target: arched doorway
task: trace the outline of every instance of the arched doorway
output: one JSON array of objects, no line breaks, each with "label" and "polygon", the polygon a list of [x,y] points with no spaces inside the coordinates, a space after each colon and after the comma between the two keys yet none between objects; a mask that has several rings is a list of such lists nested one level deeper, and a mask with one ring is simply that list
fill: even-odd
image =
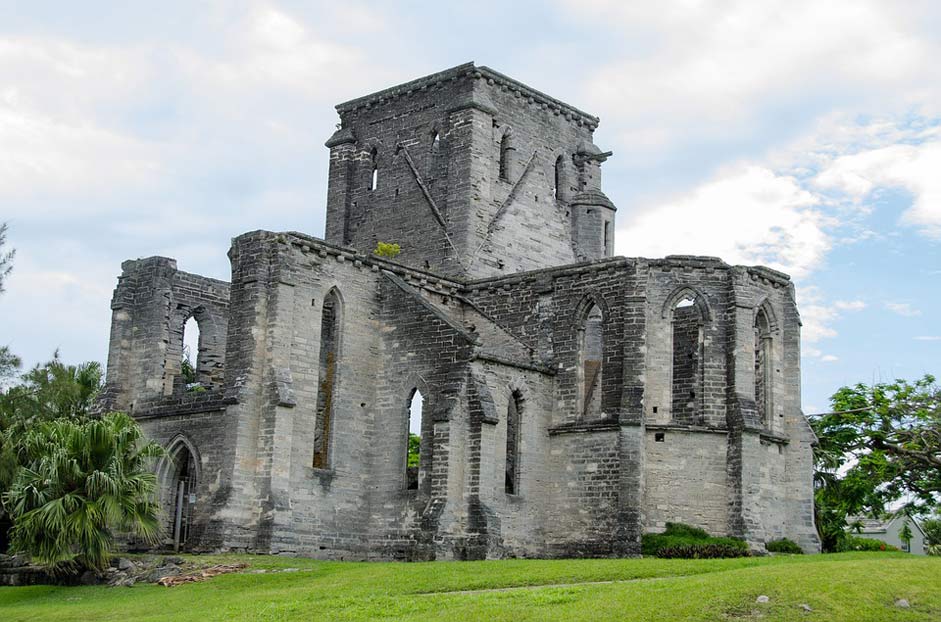
[{"label": "arched doorway", "polygon": [[169,536],[169,543],[176,552],[185,547],[191,535],[197,500],[198,472],[198,465],[195,455],[186,442],[180,439],[169,449],[166,469],[163,477],[164,507],[166,518],[166,532]]}]

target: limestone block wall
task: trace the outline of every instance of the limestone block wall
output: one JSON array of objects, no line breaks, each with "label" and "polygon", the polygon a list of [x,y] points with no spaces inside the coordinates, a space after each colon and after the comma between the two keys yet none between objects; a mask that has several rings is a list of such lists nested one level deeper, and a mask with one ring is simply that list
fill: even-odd
[{"label": "limestone block wall", "polygon": [[664,426],[647,428],[646,437],[644,502],[646,531],[663,531],[667,522],[679,522],[698,526],[715,535],[726,535],[728,531],[728,517],[729,496],[726,454],[727,440],[725,433],[698,431]]},{"label": "limestone block wall", "polygon": [[197,378],[206,388],[221,387],[223,381],[229,290],[229,283],[178,270],[174,260],[161,256],[124,262],[112,300],[112,324],[107,371],[108,384],[102,403],[106,408],[133,411],[138,402],[164,398],[182,393],[184,388],[180,374],[184,325],[190,317],[195,317],[200,327],[199,351],[197,361]]}]

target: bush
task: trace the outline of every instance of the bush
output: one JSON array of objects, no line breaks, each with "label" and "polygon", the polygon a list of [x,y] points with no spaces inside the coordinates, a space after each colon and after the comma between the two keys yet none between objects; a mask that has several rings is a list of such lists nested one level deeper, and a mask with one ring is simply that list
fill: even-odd
[{"label": "bush", "polygon": [[674,559],[710,559],[744,557],[749,556],[749,552],[741,547],[720,543],[706,543],[704,544],[689,544],[664,547],[659,549],[656,554],[657,558]]},{"label": "bush", "polygon": [[665,531],[659,534],[646,534],[642,536],[642,555],[657,556],[662,549],[692,546],[717,545],[734,548],[747,554],[748,547],[745,541],[736,538],[720,537],[712,537],[705,531],[696,527],[679,523],[667,523]]},{"label": "bush", "polygon": [[875,539],[847,535],[837,546],[836,552],[863,551],[898,551],[898,548]]},{"label": "bush", "polygon": [[927,555],[934,556],[941,556],[941,544],[934,544],[936,545],[931,545],[927,547],[926,551]]},{"label": "bush", "polygon": [[765,544],[766,551],[777,553],[798,554],[802,554],[803,550],[796,543],[791,540],[783,537],[782,539],[770,541]]}]

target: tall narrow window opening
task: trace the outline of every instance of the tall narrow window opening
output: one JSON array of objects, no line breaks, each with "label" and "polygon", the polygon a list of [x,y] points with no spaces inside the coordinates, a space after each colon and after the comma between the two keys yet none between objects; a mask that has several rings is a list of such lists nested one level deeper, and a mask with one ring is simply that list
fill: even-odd
[{"label": "tall narrow window opening", "polygon": [[182,345],[181,375],[184,386],[188,387],[194,385],[199,382],[199,373],[198,375],[200,352],[200,344],[201,338],[199,325],[196,317],[190,317],[185,323],[183,328]]},{"label": "tall narrow window opening", "polygon": [[586,315],[580,333],[580,355],[578,384],[579,396],[579,415],[587,419],[600,417],[602,413],[603,344],[603,315],[600,308],[593,304]]},{"label": "tall narrow window opening", "polygon": [[313,461],[312,466],[316,468],[327,468],[329,464],[329,455],[330,439],[332,431],[339,345],[341,314],[341,303],[336,290],[331,290],[323,301],[320,338],[319,373],[319,388],[316,414]]},{"label": "tall narrow window opening", "polygon": [[610,256],[613,254],[612,252],[610,236],[610,221],[604,221],[603,226],[603,245],[605,256]]},{"label": "tall narrow window opening", "polygon": [[565,180],[564,159],[561,155],[556,158],[554,169],[554,175],[553,196],[558,200],[564,199],[564,188]]},{"label": "tall narrow window opening", "polygon": [[521,428],[522,399],[519,391],[513,391],[508,401],[506,424],[506,447],[505,470],[505,494],[519,494],[519,459]]},{"label": "tall narrow window opening", "polygon": [[371,191],[378,189],[379,173],[377,154],[377,151],[374,147],[371,153],[371,171],[370,184],[369,188]]},{"label": "tall narrow window opening", "polygon": [[499,176],[501,180],[509,181],[510,177],[510,170],[513,147],[511,145],[511,133],[508,131],[503,134],[500,142],[499,161]]},{"label": "tall narrow window opening", "polygon": [[755,365],[755,400],[758,419],[766,428],[770,428],[772,424],[771,390],[772,378],[771,370],[773,366],[772,361],[772,340],[769,321],[764,309],[759,309],[756,314],[754,331]]},{"label": "tall narrow window opening", "polygon": [[698,424],[703,422],[702,403],[702,385],[703,327],[704,318],[694,295],[690,294],[677,302],[673,309],[672,325],[672,417],[674,421],[684,424]]},{"label": "tall narrow window opening", "polygon": [[440,135],[437,130],[433,130],[432,134],[431,151],[433,154],[437,154],[440,148]]},{"label": "tall narrow window opening", "polygon": [[424,397],[418,389],[414,389],[409,397],[408,406],[407,458],[406,463],[406,489],[411,490],[418,490],[422,473],[421,465],[422,459],[421,451],[423,426]]}]

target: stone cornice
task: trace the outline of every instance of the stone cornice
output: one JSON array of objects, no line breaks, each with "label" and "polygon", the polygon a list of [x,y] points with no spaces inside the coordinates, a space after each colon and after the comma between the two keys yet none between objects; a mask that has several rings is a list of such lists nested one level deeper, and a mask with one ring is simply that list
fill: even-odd
[{"label": "stone cornice", "polygon": [[338,104],[335,109],[341,115],[357,110],[385,104],[403,96],[408,96],[415,92],[438,87],[446,82],[467,78],[487,80],[488,85],[495,85],[515,93],[529,102],[540,106],[544,109],[564,116],[568,119],[594,130],[599,124],[598,118],[511,78],[486,66],[477,66],[474,62],[470,62]]}]

